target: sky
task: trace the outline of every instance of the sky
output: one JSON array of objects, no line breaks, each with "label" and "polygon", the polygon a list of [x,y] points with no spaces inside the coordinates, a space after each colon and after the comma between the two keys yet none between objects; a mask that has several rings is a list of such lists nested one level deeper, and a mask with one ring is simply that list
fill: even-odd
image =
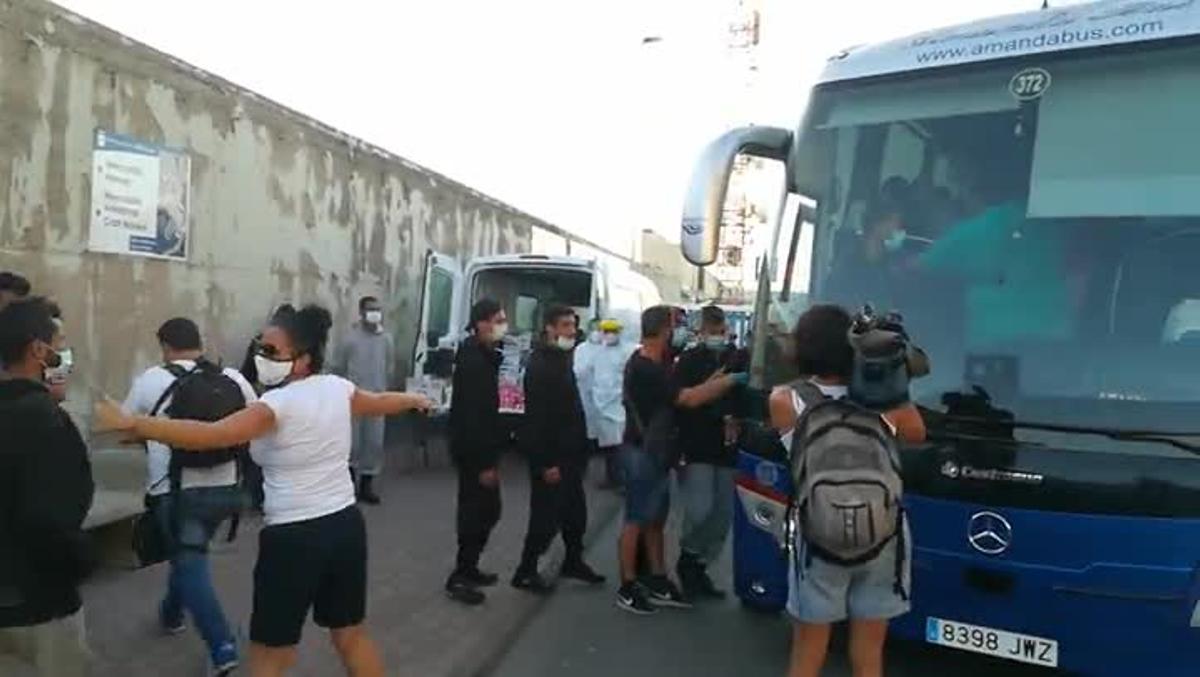
[{"label": "sky", "polygon": [[88,0],[56,0],[66,8],[441,173],[575,233],[622,252],[630,252],[635,234],[648,227],[677,239],[679,213],[691,166],[706,142],[729,127],[750,122],[794,127],[800,118],[808,89],[827,56],[849,46],[998,14],[1037,9],[1041,0],[764,0],[758,78],[751,86],[726,51],[726,27],[738,0],[608,0],[602,3],[553,0]]}]

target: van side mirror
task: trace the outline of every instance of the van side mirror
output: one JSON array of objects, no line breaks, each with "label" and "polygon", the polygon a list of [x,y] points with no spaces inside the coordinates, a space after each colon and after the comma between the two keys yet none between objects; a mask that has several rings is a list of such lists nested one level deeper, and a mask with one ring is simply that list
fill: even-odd
[{"label": "van side mirror", "polygon": [[736,157],[741,153],[785,162],[791,150],[793,133],[782,128],[751,126],[732,130],[719,137],[707,146],[694,168],[685,201],[681,226],[681,250],[686,260],[697,266],[706,266],[715,262],[718,256],[722,218],[729,180]]}]

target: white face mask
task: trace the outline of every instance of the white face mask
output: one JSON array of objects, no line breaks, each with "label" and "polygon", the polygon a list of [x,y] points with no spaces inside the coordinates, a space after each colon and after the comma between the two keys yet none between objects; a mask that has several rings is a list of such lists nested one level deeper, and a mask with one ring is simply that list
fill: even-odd
[{"label": "white face mask", "polygon": [[260,355],[255,355],[254,361],[258,376],[258,381],[263,385],[269,387],[277,386],[285,382],[292,372],[294,365],[294,360],[284,361],[274,361]]},{"label": "white face mask", "polygon": [[53,385],[59,385],[66,382],[67,378],[73,372],[73,351],[68,348],[57,352],[58,360],[58,364],[53,367],[45,367],[43,370],[43,377],[46,383]]},{"label": "white face mask", "polygon": [[890,234],[883,242],[884,249],[890,252],[895,252],[900,250],[904,245],[907,239],[907,233],[903,230],[899,229]]},{"label": "white face mask", "polygon": [[492,339],[495,341],[501,341],[508,335],[508,327],[507,323],[499,323],[493,325],[492,332]]},{"label": "white face mask", "polygon": [[573,350],[576,344],[573,338],[565,336],[560,336],[555,339],[554,345],[561,350],[568,351]]},{"label": "white face mask", "polygon": [[364,313],[364,318],[367,323],[373,325],[381,325],[383,317],[382,311],[372,310]]},{"label": "white face mask", "polygon": [[608,346],[617,346],[620,342],[620,335],[613,333],[605,333],[603,336],[603,343]]}]

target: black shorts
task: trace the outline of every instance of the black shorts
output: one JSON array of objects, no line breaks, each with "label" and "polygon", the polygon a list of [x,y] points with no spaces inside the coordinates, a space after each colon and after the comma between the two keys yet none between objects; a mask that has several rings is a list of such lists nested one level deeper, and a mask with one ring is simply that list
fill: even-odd
[{"label": "black shorts", "polygon": [[284,647],[298,644],[310,607],[317,625],[334,630],[363,623],[366,609],[367,549],[365,525],[361,512],[353,505],[336,513],[311,520],[266,527],[260,532],[258,557],[254,572],[254,592],[250,634],[251,641],[271,647]]}]

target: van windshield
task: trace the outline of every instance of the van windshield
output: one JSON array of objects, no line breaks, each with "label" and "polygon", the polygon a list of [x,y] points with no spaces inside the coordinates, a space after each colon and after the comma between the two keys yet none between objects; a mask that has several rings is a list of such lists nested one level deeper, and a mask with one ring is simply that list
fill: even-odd
[{"label": "van windshield", "polygon": [[492,298],[501,304],[509,318],[510,327],[517,334],[528,334],[537,330],[544,310],[553,305],[564,305],[577,309],[587,309],[592,305],[593,275],[590,271],[521,267],[485,269],[477,275],[473,286],[472,303],[483,298]]},{"label": "van windshield", "polygon": [[[932,409],[945,410],[947,393],[979,388],[998,406],[1025,420],[1159,430],[1192,430],[1200,416],[1200,272],[1200,153],[1180,151],[1200,118],[1200,48],[1189,46],[1133,54],[1075,57],[1037,67],[994,65],[967,72],[818,90],[802,133],[795,184],[818,203],[809,290],[813,301],[896,310],[933,360],[934,374],[913,384],[919,402]],[[1045,76],[1047,86],[1033,98],[1017,96],[1014,83],[1030,74]],[[1147,453],[1173,453],[1147,444]]]}]

